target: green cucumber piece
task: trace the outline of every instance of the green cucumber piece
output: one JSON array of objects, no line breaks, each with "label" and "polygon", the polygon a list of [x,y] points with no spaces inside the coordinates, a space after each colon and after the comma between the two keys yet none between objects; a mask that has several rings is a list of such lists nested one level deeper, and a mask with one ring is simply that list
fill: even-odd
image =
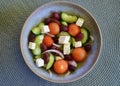
[{"label": "green cucumber piece", "polygon": [[68,32],[61,31],[57,36],[59,37],[62,36],[70,36]]},{"label": "green cucumber piece", "polygon": [[41,29],[42,29],[45,24],[42,22],[37,26]]},{"label": "green cucumber piece", "polygon": [[41,30],[45,24],[44,24],[42,21],[39,25],[33,28],[32,27],[32,32],[36,35],[37,35],[41,33]]},{"label": "green cucumber piece", "polygon": [[41,58],[41,55],[36,55],[38,56],[34,56],[34,60],[35,59]]},{"label": "green cucumber piece", "polygon": [[82,32],[84,36],[82,40],[81,39],[82,44],[84,44],[89,41],[90,37],[90,32],[85,28],[81,28],[81,34]]},{"label": "green cucumber piece", "polygon": [[68,23],[73,23],[77,21],[77,16],[72,15],[62,12],[61,16],[62,20]]},{"label": "green cucumber piece", "polygon": [[54,56],[51,54],[50,53],[49,61],[47,65],[46,66],[46,70],[49,70],[52,66],[54,62]]},{"label": "green cucumber piece", "polygon": [[38,35],[37,37],[36,35],[34,42],[37,44],[41,44],[43,40],[44,36],[45,35]]},{"label": "green cucumber piece", "polygon": [[58,60],[62,59],[60,56],[55,56],[55,60]]},{"label": "green cucumber piece", "polygon": [[64,21],[61,21],[61,24],[65,26],[68,26],[68,23]]},{"label": "green cucumber piece", "polygon": [[71,43],[74,48],[75,46],[75,38],[73,37],[71,37]]},{"label": "green cucumber piece", "polygon": [[34,27],[33,29],[32,27],[32,32],[36,35],[40,34],[41,32],[40,28],[38,27]]},{"label": "green cucumber piece", "polygon": [[35,49],[33,50],[32,51],[33,55],[40,55],[41,53],[40,45],[37,45]]}]

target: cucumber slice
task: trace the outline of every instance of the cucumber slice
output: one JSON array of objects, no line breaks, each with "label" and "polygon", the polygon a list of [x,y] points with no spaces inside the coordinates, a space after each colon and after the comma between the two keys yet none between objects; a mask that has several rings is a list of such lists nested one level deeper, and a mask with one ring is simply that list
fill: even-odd
[{"label": "cucumber slice", "polygon": [[61,24],[67,26],[68,26],[68,23],[64,21],[61,21]]},{"label": "cucumber slice", "polygon": [[37,45],[35,49],[33,50],[32,51],[33,55],[40,55],[41,53],[40,45]]},{"label": "cucumber slice", "polygon": [[37,26],[41,29],[42,29],[45,24],[42,22]]},{"label": "cucumber slice", "polygon": [[61,15],[62,20],[68,23],[73,23],[77,21],[77,16],[74,16],[63,12]]},{"label": "cucumber slice", "polygon": [[68,32],[61,31],[57,36],[59,37],[62,36],[70,36]]},{"label": "cucumber slice", "polygon": [[41,44],[43,40],[44,36],[45,35],[38,35],[37,37],[36,35],[34,42],[37,44]]},{"label": "cucumber slice", "polygon": [[75,46],[75,38],[73,37],[71,37],[71,43],[74,48]]},{"label": "cucumber slice", "polygon": [[62,59],[60,56],[55,56],[55,60],[58,60]]},{"label": "cucumber slice", "polygon": [[38,56],[34,56],[34,60],[35,59],[41,58],[41,55],[36,55]]},{"label": "cucumber slice", "polygon": [[33,29],[32,27],[32,32],[36,35],[40,34],[41,32],[40,28],[38,27],[34,27]]},{"label": "cucumber slice", "polygon": [[39,25],[33,28],[32,27],[32,32],[36,35],[40,34],[41,32],[42,27],[43,29],[44,23],[42,21]]},{"label": "cucumber slice", "polygon": [[83,39],[81,40],[82,42],[82,44],[84,44],[89,41],[90,37],[90,32],[85,28],[81,28],[81,33],[85,34],[84,35]]},{"label": "cucumber slice", "polygon": [[47,65],[46,66],[46,70],[49,70],[52,66],[54,62],[54,56],[51,54],[50,53],[49,61]]}]

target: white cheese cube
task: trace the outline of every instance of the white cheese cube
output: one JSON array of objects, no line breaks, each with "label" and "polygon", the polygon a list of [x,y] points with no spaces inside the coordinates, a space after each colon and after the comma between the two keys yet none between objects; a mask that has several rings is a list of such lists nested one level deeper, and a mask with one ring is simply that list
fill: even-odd
[{"label": "white cheese cube", "polygon": [[35,50],[36,45],[37,44],[33,42],[29,42],[28,48],[33,50],[34,48]]},{"label": "white cheese cube", "polygon": [[77,22],[76,20],[76,25],[77,25],[81,27],[83,25],[84,21],[84,19],[82,18],[78,18]]},{"label": "white cheese cube", "polygon": [[58,40],[59,42],[59,44],[67,44],[69,42],[70,38],[70,36],[60,36]]},{"label": "white cheese cube", "polygon": [[49,26],[47,25],[45,25],[45,27],[44,25],[42,29],[41,27],[41,33],[46,33],[50,32]]},{"label": "white cheese cube", "polygon": [[77,41],[76,43],[75,41],[75,47],[82,47],[82,42],[81,41]]},{"label": "white cheese cube", "polygon": [[44,66],[44,60],[40,58],[38,58],[37,60],[36,58],[36,63],[37,67],[41,67]]},{"label": "white cheese cube", "polygon": [[68,44],[64,44],[63,52],[65,56],[66,55],[70,54],[70,43],[66,43]]}]

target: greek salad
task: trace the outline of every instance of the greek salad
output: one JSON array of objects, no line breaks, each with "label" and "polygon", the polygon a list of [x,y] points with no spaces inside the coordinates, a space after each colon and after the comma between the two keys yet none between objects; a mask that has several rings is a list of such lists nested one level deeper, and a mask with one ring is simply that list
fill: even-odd
[{"label": "greek salad", "polygon": [[83,27],[84,22],[86,22],[82,17],[65,12],[52,12],[49,17],[46,18],[37,25],[31,29],[28,39],[28,47],[31,52],[33,56],[32,58],[38,68],[39,67],[43,68],[47,71],[51,71],[56,73],[57,74],[65,74],[69,72],[70,73],[75,72],[73,71],[77,70],[78,66],[79,63],[84,62],[87,57],[88,53],[91,49],[92,44],[88,42],[91,40],[93,40],[93,38],[91,38],[90,31],[85,27]]}]

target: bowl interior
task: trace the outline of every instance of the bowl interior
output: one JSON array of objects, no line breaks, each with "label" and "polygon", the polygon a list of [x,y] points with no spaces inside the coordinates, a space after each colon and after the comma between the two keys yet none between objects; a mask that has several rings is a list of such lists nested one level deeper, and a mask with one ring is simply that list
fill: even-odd
[{"label": "bowl interior", "polygon": [[[49,81],[55,82],[58,83],[64,83],[73,81],[78,79],[82,77],[86,74],[87,74],[89,70],[93,67],[97,60],[100,52],[101,46],[101,36],[98,25],[97,24],[93,18],[90,14],[90,13],[80,6],[70,2],[60,1],[56,1],[58,2],[54,2],[46,4],[40,7],[32,13],[25,23],[23,28],[22,30],[21,37],[20,41],[22,54],[25,61],[29,68],[36,74],[40,77],[41,77]],[[81,65],[81,67],[73,73],[66,77],[61,77],[55,74],[52,75],[52,78],[49,73],[42,69],[37,67],[34,63],[32,57],[32,56],[28,48],[28,36],[32,27],[36,26],[41,20],[48,17],[51,13],[51,12],[55,12],[53,11],[60,12],[66,12],[74,14],[80,16],[85,19],[85,23],[84,26],[88,28],[91,34],[94,38],[94,42],[92,46],[92,49],[88,56],[87,61],[86,59],[85,64]]]}]

